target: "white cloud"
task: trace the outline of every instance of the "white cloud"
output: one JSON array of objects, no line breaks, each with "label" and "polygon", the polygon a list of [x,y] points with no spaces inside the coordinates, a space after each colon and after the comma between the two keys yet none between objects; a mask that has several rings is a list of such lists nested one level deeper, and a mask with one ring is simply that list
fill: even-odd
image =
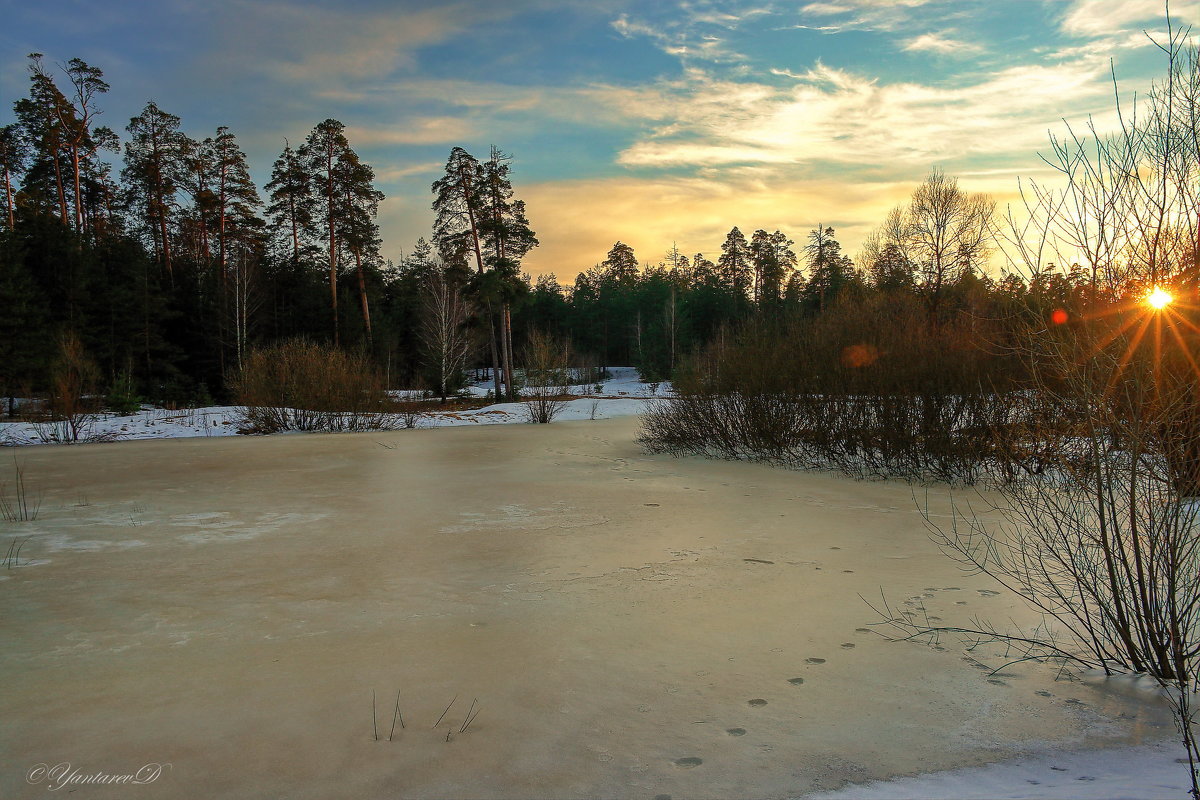
[{"label": "white cloud", "polygon": [[420,163],[403,165],[397,164],[392,164],[376,171],[376,180],[380,183],[392,182],[419,176],[428,176],[431,183],[443,174],[444,166],[441,162],[424,162]]},{"label": "white cloud", "polygon": [[940,0],[835,0],[831,2],[823,0],[802,5],[800,12],[802,16],[827,17],[845,17],[837,21],[840,27],[882,30],[895,30],[914,23],[911,10],[937,2]]},{"label": "white cloud", "polygon": [[[1163,3],[1146,0],[1071,0],[1062,19],[1061,27],[1065,33],[1076,36],[1097,37],[1123,33],[1132,29],[1139,30],[1143,28],[1160,29],[1166,25]],[[1172,17],[1176,25],[1192,24],[1200,20],[1200,3],[1195,0],[1176,0],[1170,7]]]},{"label": "white cloud", "polygon": [[917,52],[930,52],[938,54],[964,56],[975,54],[983,50],[982,46],[977,43],[954,39],[939,33],[928,33],[906,40],[903,45],[904,51]]},{"label": "white cloud", "polygon": [[922,169],[935,162],[974,156],[1036,152],[1046,141],[1046,129],[1057,124],[1065,107],[1078,116],[1105,110],[1108,97],[1104,65],[1095,61],[1011,67],[972,84],[950,87],[912,83],[887,83],[820,65],[806,73],[774,72],[793,78],[792,86],[723,81],[694,70],[684,82],[661,86],[630,102],[629,97],[615,98],[628,116],[641,116],[660,123],[621,153],[618,161],[629,166],[712,166],[741,164],[852,165],[901,165]]},{"label": "white cloud", "polygon": [[373,124],[368,126],[354,125],[348,127],[346,134],[353,146],[436,144],[458,141],[472,137],[476,132],[470,122],[458,117],[438,116],[434,117],[403,118],[390,125]]},{"label": "white cloud", "polygon": [[646,37],[665,53],[684,59],[697,59],[714,63],[740,62],[746,60],[746,56],[730,48],[726,41],[712,32],[712,28],[735,29],[741,21],[769,12],[765,9],[750,10],[739,15],[707,9],[700,10],[691,8],[685,3],[680,16],[657,22],[635,19],[623,12],[609,24],[625,38]]}]

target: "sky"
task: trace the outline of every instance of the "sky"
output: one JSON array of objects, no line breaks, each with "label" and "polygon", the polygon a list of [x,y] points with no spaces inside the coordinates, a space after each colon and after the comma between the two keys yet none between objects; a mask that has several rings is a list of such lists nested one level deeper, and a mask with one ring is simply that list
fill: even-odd
[{"label": "sky", "polygon": [[[512,181],[541,243],[522,265],[530,274],[556,273],[563,284],[603,258],[617,239],[630,244],[644,263],[658,263],[671,247],[715,258],[729,228],[782,230],[800,245],[813,227],[830,225],[851,255],[866,234],[935,167],[958,179],[962,189],[990,192],[1002,206],[1018,201],[1018,180],[1055,180],[1040,154],[1049,151],[1049,136],[1094,120],[1102,128],[1115,124],[1114,87],[1127,108],[1163,74],[1164,5],[1156,0],[683,0],[671,2],[515,0],[343,0],[337,3],[306,0],[0,0],[0,125],[12,121],[11,104],[28,90],[27,53],[42,52],[51,64],[77,57],[103,70],[112,90],[101,101],[103,123],[120,132],[149,100],[182,118],[183,130],[200,139],[224,124],[239,137],[261,187],[286,140],[296,144],[320,121],[332,117],[346,124],[351,144],[373,168],[386,199],[379,208],[384,257],[398,261],[432,225],[430,184],[439,177],[451,146],[461,146],[482,159],[493,144],[513,157]],[[1174,0],[1169,7],[1175,25],[1200,23],[1200,0]]]}]

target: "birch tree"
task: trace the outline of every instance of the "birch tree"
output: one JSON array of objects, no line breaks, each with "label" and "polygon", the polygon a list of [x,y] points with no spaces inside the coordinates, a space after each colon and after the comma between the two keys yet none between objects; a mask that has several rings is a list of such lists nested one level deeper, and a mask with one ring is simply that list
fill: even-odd
[{"label": "birch tree", "polygon": [[428,272],[422,287],[422,314],[420,339],[435,387],[442,401],[446,401],[450,391],[458,387],[471,347],[470,334],[466,327],[470,314],[470,308],[463,294],[462,286],[454,280],[445,268],[438,265]]}]

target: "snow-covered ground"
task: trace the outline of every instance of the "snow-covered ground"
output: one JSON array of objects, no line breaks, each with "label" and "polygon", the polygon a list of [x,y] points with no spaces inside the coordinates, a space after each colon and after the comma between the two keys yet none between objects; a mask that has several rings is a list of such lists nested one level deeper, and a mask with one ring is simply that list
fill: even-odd
[{"label": "snow-covered ground", "polygon": [[[176,410],[145,406],[140,412],[130,415],[101,414],[88,427],[88,432],[97,439],[107,441],[237,435],[240,416],[238,406],[221,406]],[[600,382],[601,392],[595,393],[595,385],[570,387],[572,393],[588,396],[566,402],[555,419],[562,421],[612,418],[640,414],[649,398],[666,396],[670,390],[670,383],[650,384],[642,382],[633,367],[614,367],[609,369],[610,377]],[[481,424],[528,423],[525,404],[519,403],[499,403],[476,409],[452,411],[430,411],[422,414],[415,425],[419,428],[429,428]],[[23,445],[44,443],[37,426],[26,422],[0,422],[0,445]],[[471,397],[482,398],[488,395],[491,383],[469,385],[467,392]],[[397,427],[402,426],[397,415]]]},{"label": "snow-covered ground", "polygon": [[987,798],[995,800],[1041,799],[1050,800],[1149,800],[1186,797],[1190,788],[1184,749],[1172,742],[1161,742],[1140,747],[1109,750],[1065,751],[982,766],[846,787],[838,791],[807,796],[805,800],[895,800],[905,798],[926,798],[930,800]]}]

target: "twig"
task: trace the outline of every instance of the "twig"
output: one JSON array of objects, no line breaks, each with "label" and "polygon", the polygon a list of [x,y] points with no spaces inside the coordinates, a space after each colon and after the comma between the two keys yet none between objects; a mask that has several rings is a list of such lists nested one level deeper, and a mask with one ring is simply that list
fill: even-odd
[{"label": "twig", "polygon": [[[478,715],[481,708],[475,710],[473,715],[469,709],[467,717],[459,731],[460,734],[464,732]],[[473,701],[471,709],[475,709],[475,701]]]},{"label": "twig", "polygon": [[458,695],[456,694],[449,704],[435,723],[432,727],[435,728],[437,727],[453,705],[457,699]]},{"label": "twig", "polygon": [[388,737],[388,741],[392,741],[397,718],[399,718],[402,729],[404,729],[403,719],[399,709],[400,690],[398,688],[397,692],[391,729]]},{"label": "twig", "polygon": [[372,711],[373,733],[375,742],[379,740],[377,727],[376,714],[376,694],[374,690],[372,690]]}]

